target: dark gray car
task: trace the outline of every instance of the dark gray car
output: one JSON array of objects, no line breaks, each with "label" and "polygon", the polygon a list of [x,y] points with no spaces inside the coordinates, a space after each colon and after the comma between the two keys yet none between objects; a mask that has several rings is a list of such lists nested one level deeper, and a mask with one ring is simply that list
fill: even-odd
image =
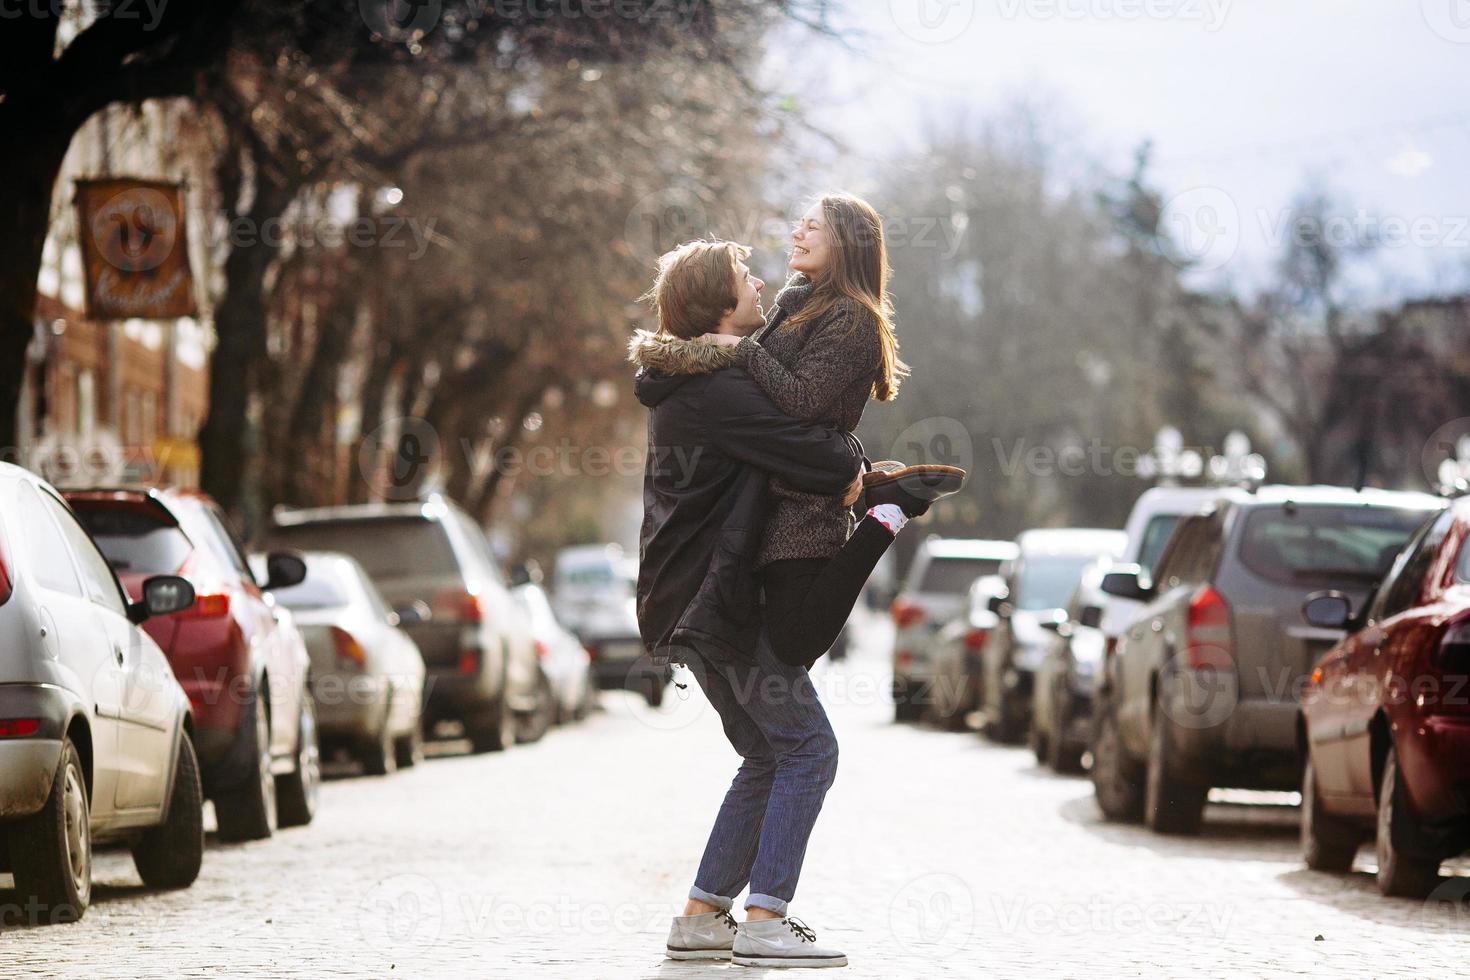
[{"label": "dark gray car", "polygon": [[1298,788],[1301,762],[1295,733],[1299,694],[1314,665],[1342,634],[1303,623],[1300,607],[1311,592],[1339,589],[1360,607],[1415,529],[1444,503],[1431,495],[1318,487],[1265,487],[1255,492],[1228,490],[1202,513],[1182,520],[1151,577],[1125,568],[1107,574],[1101,583],[1105,593],[1142,600],[1145,606],[1124,630],[1105,666],[1103,684],[1094,705],[1093,779],[1099,804],[1109,819],[1143,819],[1152,830],[1168,833],[1197,832],[1210,787],[1286,790]]}]

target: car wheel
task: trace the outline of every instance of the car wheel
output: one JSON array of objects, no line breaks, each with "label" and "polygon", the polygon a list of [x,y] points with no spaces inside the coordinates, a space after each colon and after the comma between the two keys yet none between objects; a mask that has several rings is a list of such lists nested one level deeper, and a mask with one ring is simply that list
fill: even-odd
[{"label": "car wheel", "polygon": [[480,753],[505,750],[515,742],[515,718],[507,702],[509,679],[508,666],[503,674],[498,699],[472,724],[466,723],[467,733],[473,752]]},{"label": "car wheel", "polygon": [[1209,787],[1190,783],[1177,776],[1171,736],[1172,725],[1159,711],[1152,726],[1145,784],[1144,822],[1149,829],[1162,834],[1194,834],[1199,832]]},{"label": "car wheel", "polygon": [[1116,718],[1106,699],[1099,697],[1095,715],[1093,745],[1092,749],[1094,758],[1091,775],[1096,799],[1105,818],[1117,822],[1136,822],[1141,819],[1143,810],[1143,794],[1136,772],[1136,768],[1126,756]]},{"label": "car wheel", "polygon": [[395,740],[392,735],[386,716],[381,729],[377,737],[365,740],[360,745],[357,755],[366,775],[382,776],[390,774],[397,769],[397,756]]},{"label": "car wheel", "polygon": [[303,690],[295,754],[295,766],[291,772],[278,777],[278,802],[280,827],[308,825],[314,817],[318,804],[321,782],[320,753],[314,700],[307,685]]},{"label": "car wheel", "polygon": [[1018,744],[1027,733],[1012,695],[1002,692],[997,705],[994,718],[987,717],[986,734],[993,740],[1002,744]]},{"label": "car wheel", "polygon": [[1045,765],[1049,753],[1051,740],[1039,727],[1034,720],[1027,739],[1028,746],[1032,752],[1038,765]]},{"label": "car wheel", "polygon": [[420,722],[416,719],[409,732],[400,736],[395,743],[395,750],[396,762],[399,768],[410,768],[423,761],[423,736]]},{"label": "car wheel", "polygon": [[190,738],[185,734],[180,736],[180,746],[166,821],[146,831],[132,848],[134,864],[144,883],[152,888],[182,888],[191,885],[198,877],[204,850],[203,801],[197,757]]},{"label": "car wheel", "polygon": [[643,697],[650,708],[660,708],[663,702],[667,681],[662,675],[650,675],[644,677],[641,683]]},{"label": "car wheel", "polygon": [[536,706],[534,710],[519,720],[516,742],[523,744],[531,744],[539,741],[551,727],[557,710],[557,703],[554,691],[544,674],[538,671]]},{"label": "car wheel", "polygon": [[1408,807],[1402,779],[1397,764],[1395,750],[1390,745],[1385,759],[1379,794],[1375,848],[1378,862],[1377,880],[1380,892],[1387,896],[1424,898],[1438,883],[1440,859],[1404,852],[1403,841],[1415,835],[1414,816]]},{"label": "car wheel", "polygon": [[27,903],[34,903],[41,921],[53,923],[74,921],[81,918],[90,903],[91,883],[91,845],[88,789],[79,753],[69,737],[63,740],[60,761],[45,804],[40,811],[12,825],[8,836],[15,890]]},{"label": "car wheel", "polygon": [[[1046,765],[1054,771],[1061,774],[1072,774],[1081,772],[1083,749],[1067,742],[1064,734],[1069,730],[1075,709],[1073,705],[1071,696],[1062,690],[1058,690],[1052,699],[1055,732],[1049,740]],[[1058,688],[1063,686],[1059,681]]]},{"label": "car wheel", "polygon": [[244,707],[248,732],[253,733],[253,743],[250,747],[250,758],[244,780],[238,786],[215,794],[215,808],[219,839],[231,842],[269,838],[277,827],[276,779],[271,773],[270,722],[266,706],[268,691],[264,688],[257,688]]},{"label": "car wheel", "polygon": [[922,716],[923,712],[923,704],[916,695],[913,687],[906,682],[895,682],[893,692],[895,722],[902,723],[919,721]]},{"label": "car wheel", "polygon": [[1347,872],[1351,870],[1357,850],[1362,841],[1363,834],[1348,822],[1334,817],[1323,810],[1317,789],[1314,766],[1309,749],[1304,767],[1301,792],[1300,845],[1303,861],[1309,869],[1320,871]]}]

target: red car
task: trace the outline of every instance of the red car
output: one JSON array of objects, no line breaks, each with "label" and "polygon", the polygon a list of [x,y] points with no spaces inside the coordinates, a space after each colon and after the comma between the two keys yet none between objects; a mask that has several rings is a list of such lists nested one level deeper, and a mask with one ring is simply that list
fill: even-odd
[{"label": "red car", "polygon": [[1423,897],[1437,885],[1440,862],[1470,850],[1470,545],[1470,498],[1464,498],[1432,519],[1412,537],[1363,611],[1355,611],[1341,593],[1318,593],[1309,598],[1302,613],[1314,627],[1355,630],[1335,645],[1314,670],[1303,693],[1301,734],[1306,760],[1303,777],[1302,848],[1307,866],[1319,870],[1348,871],[1360,844],[1376,838],[1379,888],[1384,894]]},{"label": "red car", "polygon": [[270,592],[302,582],[306,566],[300,557],[284,551],[268,556],[269,580],[262,585],[254,577],[236,535],[214,501],[200,492],[171,489],[86,489],[64,494],[132,597],[136,598],[145,579],[156,574],[181,574],[193,584],[197,597],[193,606],[183,612],[150,620],[144,627],[162,649],[193,706],[204,794],[214,801],[220,839],[245,840],[269,837],[277,827],[309,823],[314,814],[320,779],[315,707],[308,688],[308,653],[287,611],[275,605]]}]

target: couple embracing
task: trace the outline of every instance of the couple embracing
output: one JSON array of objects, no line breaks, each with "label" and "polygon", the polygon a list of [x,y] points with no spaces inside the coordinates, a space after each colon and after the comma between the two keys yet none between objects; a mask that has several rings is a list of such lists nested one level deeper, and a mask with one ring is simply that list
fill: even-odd
[{"label": "couple embracing", "polygon": [[[953,467],[868,463],[854,434],[868,399],[892,400],[908,370],[899,357],[886,285],[889,274],[880,216],[868,203],[849,195],[826,195],[803,214],[791,236],[790,277],[768,316],[760,304],[764,284],[745,265],[750,249],[721,240],[690,242],[663,256],[649,295],[659,322],[655,331],[638,331],[630,343],[638,399],[651,410],[638,586],[638,616],[643,640],[655,662],[685,663],[715,710],[741,762],[716,818],[683,915],[673,921],[666,952],[674,959],[717,959],[760,968],[846,966],[844,954],[818,944],[812,930],[789,913],[810,834],[836,770],[837,742],[807,670],[832,645],[876,564],[906,522],[961,486],[965,473]],[[731,916],[736,897],[747,890],[744,923]]]}]

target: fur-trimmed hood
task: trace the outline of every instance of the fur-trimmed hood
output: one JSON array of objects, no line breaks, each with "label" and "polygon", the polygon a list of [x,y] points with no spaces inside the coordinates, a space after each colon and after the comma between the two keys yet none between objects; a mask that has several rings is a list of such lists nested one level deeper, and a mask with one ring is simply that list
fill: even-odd
[{"label": "fur-trimmed hood", "polygon": [[680,339],[667,334],[638,329],[628,343],[628,359],[641,369],[667,375],[683,375],[706,374],[732,365],[736,362],[734,348],[699,339]]}]

